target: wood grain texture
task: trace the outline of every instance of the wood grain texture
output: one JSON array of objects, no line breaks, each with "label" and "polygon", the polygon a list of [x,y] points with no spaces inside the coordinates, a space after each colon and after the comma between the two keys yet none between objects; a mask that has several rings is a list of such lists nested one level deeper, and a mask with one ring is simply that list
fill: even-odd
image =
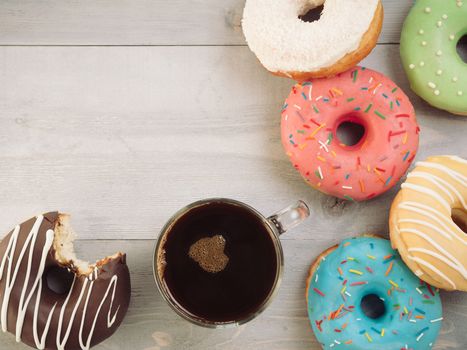
[{"label": "wood grain texture", "polygon": [[[369,231],[384,234],[387,230],[388,208],[399,186],[382,196],[367,203],[350,203],[337,201],[308,187],[291,165],[281,146],[279,110],[293,83],[289,80],[273,77],[264,70],[246,47],[0,47],[0,54],[0,140],[0,183],[9,185],[0,187],[0,232],[6,232],[17,222],[42,211],[57,209],[72,213],[74,225],[82,239],[154,239],[168,217],[179,208],[197,199],[215,196],[233,197],[248,202],[267,215],[298,199],[304,199],[312,209],[312,220],[284,238],[303,239],[335,239],[346,235]],[[409,94],[415,106],[422,131],[419,160],[429,155],[452,153],[466,157],[465,119],[453,116],[430,107],[411,93],[400,65],[397,46],[385,45],[377,47],[364,64],[390,76]]]},{"label": "wood grain texture", "polygon": [[[289,240],[284,241],[283,245],[286,262],[282,283],[278,295],[269,308],[255,320],[238,328],[219,330],[211,330],[193,326],[173,313],[161,298],[153,281],[151,264],[153,241],[82,241],[76,244],[79,257],[94,260],[119,250],[126,250],[132,279],[132,299],[129,311],[120,330],[94,350],[117,350],[121,349],[150,350],[178,350],[191,349],[195,350],[218,349],[242,350],[246,349],[265,350],[293,349],[300,350],[319,349],[319,345],[314,338],[307,319],[305,298],[305,282],[309,265],[320,252],[332,244],[332,240],[311,240],[306,242]],[[442,293],[444,316],[443,327],[438,340],[433,349],[442,350],[465,349],[467,345],[465,334],[465,325],[467,321],[467,293]],[[12,334],[0,334],[0,349],[27,350],[26,346],[16,345]]]},{"label": "wood grain texture", "polygon": [[[289,80],[273,77],[265,71],[245,45],[240,23],[244,0],[196,0],[192,1],[132,0],[1,0],[0,5],[0,203],[0,232],[7,232],[17,223],[37,213],[57,209],[73,214],[73,224],[81,240],[77,244],[78,256],[93,260],[120,250],[127,252],[133,285],[132,304],[124,323],[116,334],[96,349],[120,350],[247,349],[272,350],[319,349],[307,321],[304,295],[308,265],[321,251],[346,237],[365,232],[387,235],[389,207],[399,185],[381,197],[364,203],[343,202],[317,192],[306,185],[288,161],[280,143],[280,108],[293,83]],[[213,331],[193,326],[176,316],[162,300],[153,282],[151,262],[154,241],[164,223],[177,209],[195,200],[214,196],[232,197],[249,203],[265,214],[270,214],[300,198],[309,204],[313,215],[305,223],[282,236],[286,261],[283,283],[275,301],[259,318],[239,328]],[[467,158],[466,120],[432,108],[411,93],[399,60],[398,45],[379,45],[362,64],[387,74],[404,89],[414,104],[422,131],[418,161],[433,154],[456,154]],[[467,293],[442,293],[445,322],[434,350],[467,349]],[[385,18],[380,44],[398,43],[401,25],[413,1],[384,0]],[[0,350],[28,349],[8,334],[0,334]]]},{"label": "wood grain texture", "polygon": [[[45,1],[29,0],[20,1],[14,0],[1,0],[0,5],[0,45],[245,45],[241,27],[241,19],[245,0],[198,0],[194,1],[174,0],[169,1],[139,0],[49,0]],[[380,43],[395,43],[399,42],[401,24],[413,1],[383,0],[385,11],[385,19],[383,32],[379,40]]]}]

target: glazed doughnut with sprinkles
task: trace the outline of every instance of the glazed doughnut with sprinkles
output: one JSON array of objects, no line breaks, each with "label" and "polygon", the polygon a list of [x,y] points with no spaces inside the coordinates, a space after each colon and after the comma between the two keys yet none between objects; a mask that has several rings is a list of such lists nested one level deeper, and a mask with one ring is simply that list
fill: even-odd
[{"label": "glazed doughnut with sprinkles", "polygon": [[389,241],[378,236],[366,235],[344,240],[339,245],[330,248],[321,254],[312,265],[308,279],[306,293],[309,319],[316,338],[325,349],[370,350],[376,349],[381,350],[426,350],[432,347],[439,333],[443,319],[441,302],[438,290],[417,278],[404,263],[396,251],[392,249]]},{"label": "glazed doughnut with sprinkles", "polygon": [[[389,189],[404,175],[416,154],[419,141],[419,129],[413,107],[405,93],[392,81],[380,73],[363,67],[358,67],[332,78],[309,81],[294,86],[282,109],[282,143],[293,165],[309,185],[323,192],[343,199],[359,201],[370,199],[383,193]],[[360,137],[352,143],[347,142],[341,137],[340,129],[349,126],[362,129]]]}]

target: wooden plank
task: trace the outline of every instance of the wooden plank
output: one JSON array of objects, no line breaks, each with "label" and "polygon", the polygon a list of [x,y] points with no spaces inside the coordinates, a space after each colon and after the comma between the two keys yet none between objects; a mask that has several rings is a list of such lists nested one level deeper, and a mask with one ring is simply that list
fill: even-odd
[{"label": "wooden plank", "polygon": [[[241,19],[245,0],[201,0],[188,2],[181,0],[166,1],[162,0],[97,0],[91,1],[73,0],[69,1],[53,0],[40,1],[32,0],[19,1],[11,0],[2,0],[0,4],[0,45],[244,45],[245,41],[241,30]],[[384,30],[379,43],[392,43],[399,42],[401,23],[413,1],[402,1],[384,0],[385,14]]]},{"label": "wooden plank", "polygon": [[[290,80],[274,77],[265,71],[246,47],[118,47],[106,48],[84,47],[1,47],[0,52],[0,140],[0,197],[0,232],[5,232],[18,222],[42,211],[57,209],[73,213],[75,227],[81,238],[122,239],[153,239],[169,216],[182,206],[197,199],[215,196],[233,197],[248,202],[267,215],[300,198],[309,204],[313,213],[311,221],[284,238],[311,239],[331,239],[362,232],[386,233],[388,210],[397,188],[374,200],[364,203],[343,203],[309,188],[290,164],[280,144],[280,108],[292,84]],[[431,108],[410,92],[400,64],[397,46],[385,45],[377,48],[364,63],[391,76],[410,96],[416,108],[422,131],[418,160],[430,155],[451,153],[466,157],[465,119]]]},{"label": "wooden plank", "polygon": [[[237,350],[246,349],[265,350],[284,349],[307,350],[320,348],[309,327],[305,303],[305,282],[308,266],[320,252],[332,244],[331,240],[311,240],[305,243],[298,241],[288,240],[283,242],[286,261],[283,282],[276,298],[268,309],[255,320],[238,328],[219,330],[211,330],[193,326],[173,313],[159,295],[153,280],[151,266],[153,241],[83,241],[76,244],[79,256],[93,260],[120,250],[126,250],[132,279],[132,300],[126,319],[116,334],[94,349],[98,350],[135,349],[158,350],[203,349],[228,349]],[[440,350],[464,349],[467,342],[465,327],[467,320],[467,293],[452,292],[442,293],[444,314],[443,327],[439,339],[433,349]],[[26,346],[16,345],[12,334],[2,334],[0,336],[0,349],[17,350],[26,349]]]}]

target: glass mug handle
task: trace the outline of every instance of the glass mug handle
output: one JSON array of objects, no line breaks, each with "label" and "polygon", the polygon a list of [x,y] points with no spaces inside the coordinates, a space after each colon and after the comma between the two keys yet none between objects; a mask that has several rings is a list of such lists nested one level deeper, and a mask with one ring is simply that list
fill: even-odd
[{"label": "glass mug handle", "polygon": [[277,229],[279,234],[281,234],[294,227],[298,225],[310,215],[309,209],[305,202],[299,199],[296,203],[285,208],[273,215],[266,219]]}]

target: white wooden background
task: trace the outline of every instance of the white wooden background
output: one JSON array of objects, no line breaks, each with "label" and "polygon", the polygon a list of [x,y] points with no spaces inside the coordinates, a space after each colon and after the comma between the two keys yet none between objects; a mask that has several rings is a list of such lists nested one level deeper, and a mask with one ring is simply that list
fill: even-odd
[{"label": "white wooden background", "polygon": [[[360,204],[337,201],[309,188],[290,165],[280,143],[280,108],[293,82],[267,74],[245,44],[240,24],[244,0],[0,0],[0,232],[7,232],[14,224],[40,212],[57,209],[73,214],[74,226],[81,238],[76,247],[81,257],[93,260],[120,250],[127,252],[133,285],[132,303],[124,323],[116,334],[95,349],[171,350],[178,349],[318,349],[308,324],[304,296],[308,265],[319,252],[345,237],[365,232],[387,234],[388,209],[398,187],[377,199]],[[309,204],[313,216],[299,228],[283,236],[286,264],[284,280],[276,300],[259,318],[237,329],[209,330],[190,325],[174,314],[158,295],[151,274],[152,247],[161,227],[173,212],[189,202],[211,196],[224,196],[244,200],[267,215],[300,198]],[[422,131],[419,160],[429,155],[450,153],[467,157],[466,120],[432,108],[411,93],[399,60],[398,45],[401,25],[412,1],[386,0],[384,28],[377,47],[363,63],[392,77],[408,94],[415,106]],[[467,293],[442,293],[445,321],[435,349],[467,349]],[[25,349],[24,345],[16,345],[12,336],[1,334],[0,349]]]}]

